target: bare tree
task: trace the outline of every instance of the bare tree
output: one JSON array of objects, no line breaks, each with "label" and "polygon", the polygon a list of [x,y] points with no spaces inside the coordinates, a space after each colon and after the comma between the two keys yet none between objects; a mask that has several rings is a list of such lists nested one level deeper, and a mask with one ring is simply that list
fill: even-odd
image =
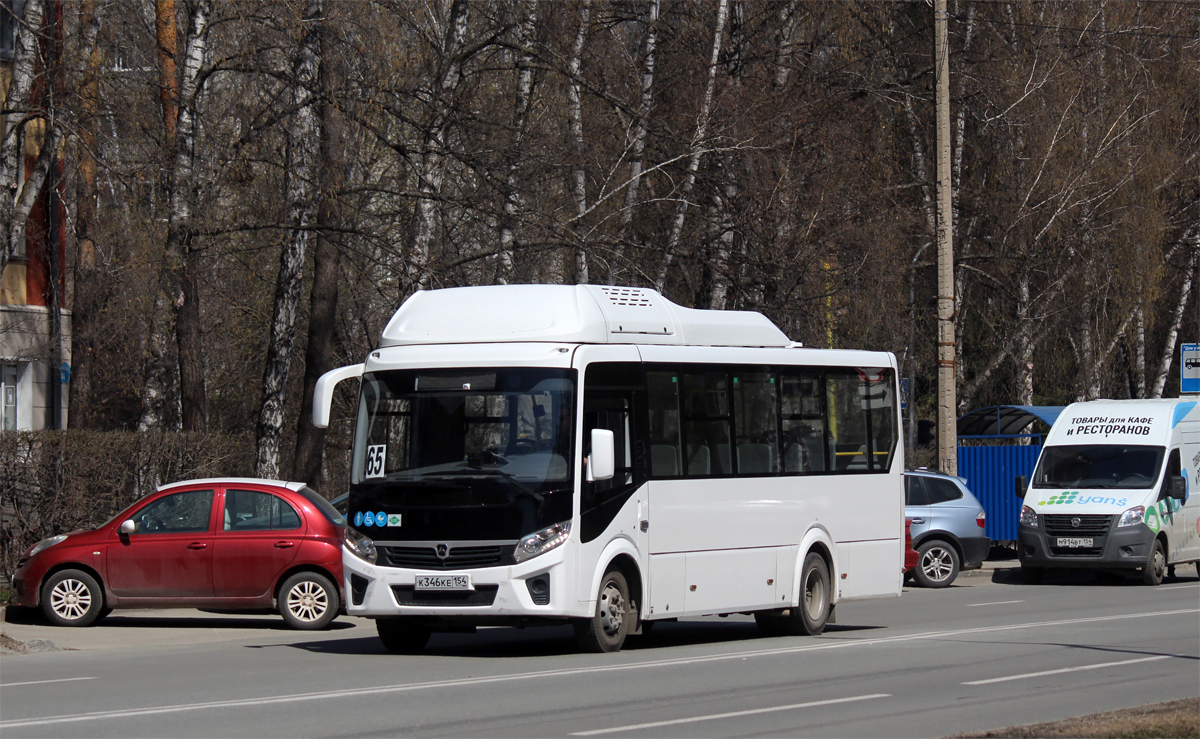
[{"label": "bare tree", "polygon": [[304,34],[293,65],[293,98],[296,110],[288,130],[286,173],[287,231],[281,254],[263,383],[263,400],[257,428],[256,475],[263,478],[278,479],[280,470],[279,455],[284,418],[285,395],[293,350],[306,251],[316,212],[316,185],[322,135],[316,101],[322,56],[321,34],[322,0],[308,0],[302,19]]}]

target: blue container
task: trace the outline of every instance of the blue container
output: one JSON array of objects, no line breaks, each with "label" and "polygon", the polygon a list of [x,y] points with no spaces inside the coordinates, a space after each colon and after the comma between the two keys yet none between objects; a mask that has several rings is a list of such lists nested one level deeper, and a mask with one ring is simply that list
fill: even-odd
[{"label": "blue container", "polygon": [[985,532],[994,541],[1015,541],[1017,537],[1020,511],[1023,501],[1015,496],[1015,478],[1020,475],[1031,478],[1041,447],[1038,443],[1029,445],[963,446],[958,447],[958,474],[968,480],[968,486],[982,505],[987,515]]}]

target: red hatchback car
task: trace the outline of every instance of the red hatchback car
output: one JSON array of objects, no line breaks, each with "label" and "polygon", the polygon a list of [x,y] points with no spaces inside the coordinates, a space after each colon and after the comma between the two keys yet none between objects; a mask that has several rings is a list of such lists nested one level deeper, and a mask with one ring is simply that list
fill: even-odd
[{"label": "red hatchback car", "polygon": [[20,606],[39,607],[54,625],[87,626],[117,608],[197,607],[241,610],[276,608],[291,628],[308,630],[325,628],[337,616],[341,604],[343,517],[325,499],[301,483],[253,479],[227,478],[185,481],[168,485],[145,497],[98,528],[44,539],[24,554],[12,582]]}]

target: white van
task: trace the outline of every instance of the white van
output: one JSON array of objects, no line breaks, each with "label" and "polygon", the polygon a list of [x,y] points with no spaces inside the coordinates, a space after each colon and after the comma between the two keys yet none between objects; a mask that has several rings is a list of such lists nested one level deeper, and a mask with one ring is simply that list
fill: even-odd
[{"label": "white van", "polygon": [[1154,400],[1102,400],[1072,404],[1064,410],[1048,434],[1030,485],[1023,476],[1017,479],[1017,495],[1025,500],[1020,516],[1019,557],[1025,582],[1039,583],[1046,568],[1140,571],[1145,584],[1156,585],[1179,564],[1200,562],[1200,496],[1192,492],[1200,478],[1200,402],[1187,399],[1158,399]]}]

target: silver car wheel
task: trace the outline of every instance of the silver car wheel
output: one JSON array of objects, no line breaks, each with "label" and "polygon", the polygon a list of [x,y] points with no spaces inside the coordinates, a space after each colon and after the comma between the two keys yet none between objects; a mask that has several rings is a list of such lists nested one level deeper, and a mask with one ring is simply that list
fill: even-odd
[{"label": "silver car wheel", "polygon": [[82,618],[88,613],[92,603],[92,595],[87,584],[79,580],[68,578],[56,583],[50,593],[50,604],[53,611],[65,620],[77,620]]},{"label": "silver car wheel", "polygon": [[939,546],[928,549],[921,557],[920,566],[927,578],[933,582],[943,582],[950,577],[954,569],[952,555],[946,548]]},{"label": "silver car wheel", "polygon": [[321,585],[311,580],[302,580],[289,590],[287,596],[287,608],[296,619],[303,622],[313,622],[318,620],[327,612],[329,605],[327,593]]}]

